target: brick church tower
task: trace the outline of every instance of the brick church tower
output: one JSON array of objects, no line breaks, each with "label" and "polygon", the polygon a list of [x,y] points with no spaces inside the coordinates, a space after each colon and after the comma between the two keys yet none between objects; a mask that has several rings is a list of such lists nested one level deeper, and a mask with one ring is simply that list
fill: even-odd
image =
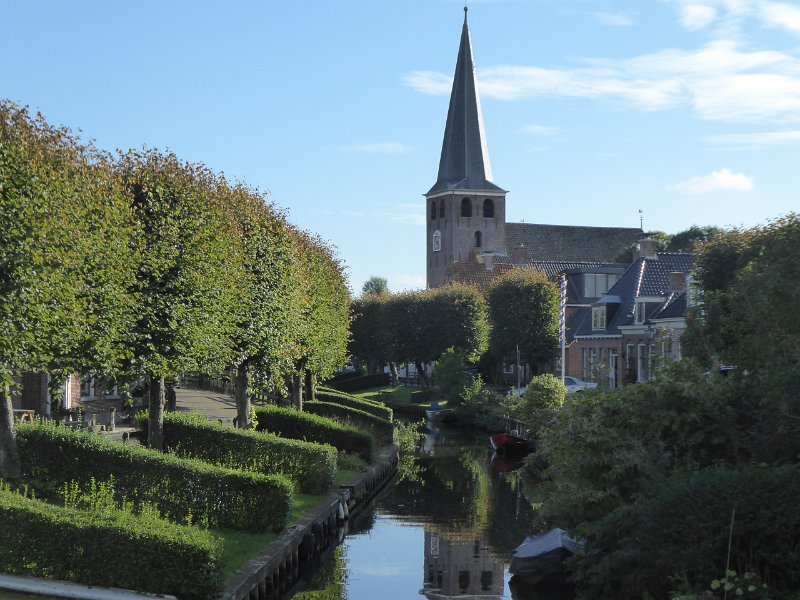
[{"label": "brick church tower", "polygon": [[465,15],[446,124],[437,181],[425,195],[426,201],[427,288],[438,287],[451,281],[451,267],[454,262],[491,262],[493,255],[506,253],[505,191],[493,183],[474,68],[467,18],[467,7]]}]

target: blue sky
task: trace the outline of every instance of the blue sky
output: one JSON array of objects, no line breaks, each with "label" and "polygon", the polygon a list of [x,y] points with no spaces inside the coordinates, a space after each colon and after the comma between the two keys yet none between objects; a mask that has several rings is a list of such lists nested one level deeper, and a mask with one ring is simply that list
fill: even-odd
[{"label": "blue sky", "polygon": [[[69,125],[104,148],[163,147],[265,190],[297,226],[317,233],[337,247],[355,291],[373,274],[387,277],[392,291],[425,287],[424,193],[435,181],[463,15],[463,0],[218,1],[69,1],[5,0],[0,48],[0,95],[39,110],[53,123]],[[643,210],[644,227],[673,233],[697,225],[752,226],[797,210],[800,175],[796,155],[800,146],[800,2],[777,0],[471,0],[469,20],[494,182],[509,191],[506,217],[513,222],[635,227]]]}]

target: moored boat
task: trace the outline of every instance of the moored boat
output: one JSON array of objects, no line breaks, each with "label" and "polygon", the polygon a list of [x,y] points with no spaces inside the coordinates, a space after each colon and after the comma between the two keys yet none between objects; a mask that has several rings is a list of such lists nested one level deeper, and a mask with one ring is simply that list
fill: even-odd
[{"label": "moored boat", "polygon": [[584,544],[570,536],[563,530],[558,527],[545,533],[533,536],[529,536],[513,551],[510,563],[509,572],[530,584],[562,582],[566,581],[566,575],[564,567],[564,560],[577,552],[582,551]]},{"label": "moored boat", "polygon": [[529,441],[513,432],[509,433],[501,433],[490,436],[490,441],[492,448],[497,452],[527,452],[532,449]]}]

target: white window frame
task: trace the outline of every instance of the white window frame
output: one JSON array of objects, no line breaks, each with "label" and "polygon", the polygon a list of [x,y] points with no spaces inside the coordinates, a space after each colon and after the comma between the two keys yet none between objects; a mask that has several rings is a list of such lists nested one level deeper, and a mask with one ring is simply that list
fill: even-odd
[{"label": "white window frame", "polygon": [[438,229],[433,233],[432,240],[432,251],[437,252],[441,251],[441,233]]},{"label": "white window frame", "polygon": [[600,306],[598,307],[592,307],[592,331],[605,330],[606,328],[606,306]]},{"label": "white window frame", "polygon": [[635,305],[635,314],[634,321],[636,324],[640,324],[644,323],[646,316],[646,302],[637,301]]}]

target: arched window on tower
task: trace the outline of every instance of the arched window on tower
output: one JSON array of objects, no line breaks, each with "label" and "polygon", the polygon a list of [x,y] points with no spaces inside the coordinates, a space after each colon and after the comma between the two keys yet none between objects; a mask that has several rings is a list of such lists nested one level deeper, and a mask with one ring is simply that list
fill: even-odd
[{"label": "arched window on tower", "polygon": [[480,231],[476,231],[474,237],[475,243],[475,247],[478,248],[482,247],[482,234]]},{"label": "arched window on tower", "polygon": [[439,202],[439,218],[444,218],[445,216],[445,200],[443,197]]},{"label": "arched window on tower", "polygon": [[432,220],[437,218],[437,211],[436,200],[432,200],[431,205],[430,212],[430,216]]},{"label": "arched window on tower", "polygon": [[439,230],[437,230],[433,233],[432,240],[432,251],[437,252],[441,251],[441,234]]},{"label": "arched window on tower", "polygon": [[463,198],[461,204],[461,217],[472,217],[472,204],[469,198]]},{"label": "arched window on tower", "polygon": [[494,202],[488,198],[483,201],[483,218],[494,218]]}]

